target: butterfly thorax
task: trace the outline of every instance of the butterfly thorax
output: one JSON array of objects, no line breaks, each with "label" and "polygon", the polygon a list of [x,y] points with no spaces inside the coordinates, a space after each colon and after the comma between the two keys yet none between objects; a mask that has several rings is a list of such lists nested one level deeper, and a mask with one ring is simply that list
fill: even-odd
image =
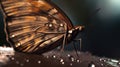
[{"label": "butterfly thorax", "polygon": [[68,41],[70,41],[74,40],[79,33],[80,32],[82,31],[84,27],[82,26],[76,26],[76,27],[70,30],[68,30]]}]

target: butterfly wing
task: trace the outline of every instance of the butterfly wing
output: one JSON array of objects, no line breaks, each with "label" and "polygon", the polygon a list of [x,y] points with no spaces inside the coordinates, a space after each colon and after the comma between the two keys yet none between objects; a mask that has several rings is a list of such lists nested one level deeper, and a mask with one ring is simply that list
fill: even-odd
[{"label": "butterfly wing", "polygon": [[[1,6],[5,15],[5,22],[8,35],[9,40],[15,49],[22,52],[34,53],[38,52],[39,53],[47,51],[55,46],[56,46],[60,45],[61,41],[62,41],[63,37],[67,30],[72,28],[73,26],[69,20],[63,13],[63,12],[52,3],[44,0],[1,0]],[[55,43],[58,42],[60,43]]]}]

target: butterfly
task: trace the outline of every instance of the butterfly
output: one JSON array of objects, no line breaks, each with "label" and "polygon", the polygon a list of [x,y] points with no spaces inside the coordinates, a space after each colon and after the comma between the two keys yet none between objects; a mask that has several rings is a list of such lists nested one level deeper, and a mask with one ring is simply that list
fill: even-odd
[{"label": "butterfly", "polygon": [[82,27],[83,26],[78,26],[74,27],[74,26],[70,20],[62,10],[51,1],[49,0],[0,0],[1,9],[4,16],[5,30],[6,34],[6,38],[9,43],[13,46],[16,51],[27,53],[35,53],[40,54],[53,49],[61,45],[62,43],[62,48],[64,48],[64,45],[70,42],[75,38],[79,31],[81,31]]}]

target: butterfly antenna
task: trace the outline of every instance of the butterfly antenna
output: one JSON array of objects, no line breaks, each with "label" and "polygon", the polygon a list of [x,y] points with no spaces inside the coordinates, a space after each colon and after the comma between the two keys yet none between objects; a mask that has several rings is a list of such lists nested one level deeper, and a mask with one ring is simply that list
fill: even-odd
[{"label": "butterfly antenna", "polygon": [[87,15],[89,16],[85,19],[89,21],[91,20],[89,19],[92,19],[101,9],[102,8],[97,8],[96,10],[91,13],[89,14],[91,15]]}]

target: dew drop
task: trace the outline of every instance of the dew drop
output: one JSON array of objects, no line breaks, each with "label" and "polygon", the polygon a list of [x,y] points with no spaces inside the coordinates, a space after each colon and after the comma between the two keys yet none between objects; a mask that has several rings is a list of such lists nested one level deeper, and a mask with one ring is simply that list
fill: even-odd
[{"label": "dew drop", "polygon": [[40,62],[42,61],[38,61],[38,64],[42,63]]}]

